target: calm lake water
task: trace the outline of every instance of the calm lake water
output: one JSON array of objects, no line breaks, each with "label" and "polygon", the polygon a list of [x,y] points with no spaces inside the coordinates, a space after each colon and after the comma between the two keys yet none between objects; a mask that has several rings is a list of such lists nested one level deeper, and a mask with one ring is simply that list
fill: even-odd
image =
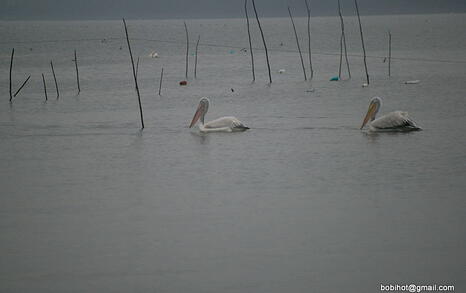
[{"label": "calm lake water", "polygon": [[[262,19],[270,51],[273,83],[269,86],[264,54],[255,22],[252,28],[256,62],[256,82],[251,85],[250,56],[239,49],[248,46],[244,19],[187,20],[190,35],[189,86],[178,86],[185,73],[185,34],[182,20],[128,21],[134,56],[140,56],[139,76],[146,128],[140,131],[138,108],[122,21],[32,22],[0,22],[0,292],[380,292],[380,284],[455,284],[457,293],[465,289],[466,127],[465,87],[466,73],[466,15],[363,16],[371,86],[365,89],[361,47],[356,18],[345,18],[352,79],[334,83],[327,80],[339,72],[339,20],[333,17],[313,18],[313,48],[314,81],[304,82],[291,25],[288,18]],[[396,110],[406,110],[425,131],[413,133],[369,134],[358,130],[371,97],[377,95],[383,98],[381,114]],[[187,127],[201,96],[210,96],[211,104],[206,120],[233,114],[252,129],[243,133],[201,135]],[[11,48],[16,47],[13,75],[14,90],[31,73],[31,80],[11,105],[8,101],[8,74]],[[306,18],[295,19],[303,48],[307,53]],[[387,78],[387,30],[392,32],[392,76]],[[201,34],[197,80],[192,79],[196,35]],[[82,91],[78,97],[76,88],[73,49],[77,49]],[[53,58],[61,95],[57,101],[49,63]],[[49,100],[44,102],[41,73],[46,75]],[[165,72],[161,97],[157,94],[161,66]],[[404,81],[419,79],[419,84],[405,86]],[[160,58],[147,57],[153,51],[158,51]]]}]

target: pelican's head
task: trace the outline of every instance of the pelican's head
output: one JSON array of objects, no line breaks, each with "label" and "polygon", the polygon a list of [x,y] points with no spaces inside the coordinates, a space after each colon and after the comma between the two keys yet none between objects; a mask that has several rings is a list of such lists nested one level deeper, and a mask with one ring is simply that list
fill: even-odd
[{"label": "pelican's head", "polygon": [[199,104],[193,118],[189,127],[190,128],[194,126],[199,119],[200,119],[202,124],[204,124],[205,114],[207,113],[209,106],[209,99],[206,97],[202,97],[199,102]]},{"label": "pelican's head", "polygon": [[372,121],[373,121],[381,106],[381,99],[378,97],[373,97],[370,102],[366,115],[360,128],[361,129],[366,125],[369,120]]}]

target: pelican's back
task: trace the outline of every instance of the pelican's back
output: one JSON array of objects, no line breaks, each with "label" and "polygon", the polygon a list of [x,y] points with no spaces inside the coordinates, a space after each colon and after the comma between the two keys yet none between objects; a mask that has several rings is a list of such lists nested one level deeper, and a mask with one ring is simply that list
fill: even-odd
[{"label": "pelican's back", "polygon": [[407,112],[399,111],[394,111],[378,118],[371,122],[370,126],[372,130],[376,130],[395,131],[412,131],[421,130],[409,116]]},{"label": "pelican's back", "polygon": [[229,116],[226,117],[222,117],[208,122],[203,126],[207,129],[215,129],[230,128],[232,132],[233,131],[243,131],[249,129],[248,127],[247,127],[240,121],[235,117]]}]

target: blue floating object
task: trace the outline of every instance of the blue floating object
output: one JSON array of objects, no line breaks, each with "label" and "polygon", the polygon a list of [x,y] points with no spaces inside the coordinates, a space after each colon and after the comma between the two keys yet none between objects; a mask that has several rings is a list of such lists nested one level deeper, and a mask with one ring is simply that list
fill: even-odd
[{"label": "blue floating object", "polygon": [[234,54],[236,52],[234,50],[230,50],[229,52],[230,54]]},{"label": "blue floating object", "polygon": [[331,78],[330,81],[339,81],[339,77],[337,76],[335,76]]}]

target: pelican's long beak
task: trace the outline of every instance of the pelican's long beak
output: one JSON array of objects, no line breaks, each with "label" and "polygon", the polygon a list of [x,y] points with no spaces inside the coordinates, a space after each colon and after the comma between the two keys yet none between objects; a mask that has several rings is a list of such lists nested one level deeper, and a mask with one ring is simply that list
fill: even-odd
[{"label": "pelican's long beak", "polygon": [[203,111],[201,104],[200,103],[196,111],[189,127],[190,128],[192,128],[194,126],[201,116]]},{"label": "pelican's long beak", "polygon": [[360,129],[362,129],[373,116],[375,112],[377,107],[375,103],[371,103],[369,106],[368,110],[361,126]]}]

